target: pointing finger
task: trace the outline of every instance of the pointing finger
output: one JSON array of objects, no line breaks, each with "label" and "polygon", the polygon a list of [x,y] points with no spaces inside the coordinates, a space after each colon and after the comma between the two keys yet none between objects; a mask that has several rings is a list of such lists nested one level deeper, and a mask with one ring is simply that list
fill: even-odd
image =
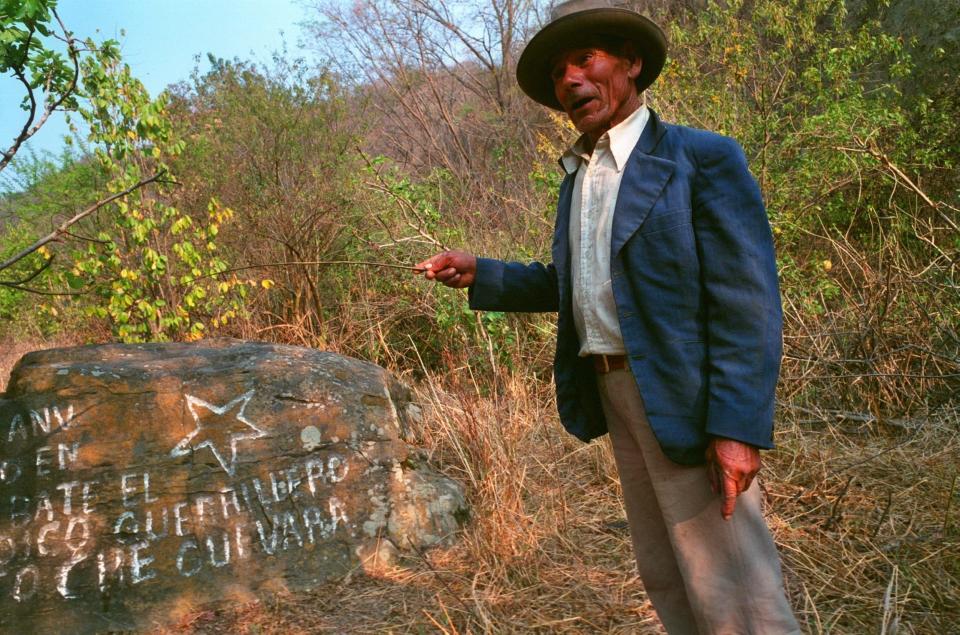
[{"label": "pointing finger", "polygon": [[733,515],[736,503],[738,492],[738,488],[736,479],[730,476],[724,475],[723,482],[723,495],[721,513],[724,520],[729,520]]}]

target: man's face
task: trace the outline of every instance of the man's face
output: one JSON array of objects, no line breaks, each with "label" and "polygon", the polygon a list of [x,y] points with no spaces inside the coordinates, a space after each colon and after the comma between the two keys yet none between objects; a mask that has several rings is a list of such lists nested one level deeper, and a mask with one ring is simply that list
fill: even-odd
[{"label": "man's face", "polygon": [[555,95],[572,122],[579,131],[588,135],[594,142],[608,130],[628,117],[640,104],[635,82],[643,63],[629,45],[615,49],[599,45],[591,45],[563,51],[554,58],[551,73]]}]

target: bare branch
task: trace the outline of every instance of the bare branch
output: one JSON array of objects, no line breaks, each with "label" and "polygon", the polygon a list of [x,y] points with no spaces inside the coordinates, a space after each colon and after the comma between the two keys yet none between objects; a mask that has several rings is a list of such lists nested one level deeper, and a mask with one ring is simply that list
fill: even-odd
[{"label": "bare branch", "polygon": [[42,290],[24,286],[19,286],[12,283],[4,282],[0,281],[0,286],[8,287],[9,288],[20,291],[39,295],[58,296],[72,296],[83,295],[83,292],[77,291],[69,291],[71,292],[63,291],[59,292]]},{"label": "bare branch", "polygon": [[63,231],[62,233],[70,238],[75,239],[79,241],[100,244],[107,244],[111,241],[97,239],[67,231]]},{"label": "bare branch", "polygon": [[54,229],[51,233],[38,240],[31,245],[0,264],[0,271],[8,268],[50,242],[58,240],[62,234],[65,234],[67,229],[110,203],[126,196],[150,183],[158,181],[165,174],[165,170],[161,170],[152,176],[139,182],[125,190],[100,201],[80,212]]},{"label": "bare branch", "polygon": [[398,269],[420,273],[426,270],[411,265],[370,261],[346,260],[313,260],[309,261],[292,261],[265,263],[244,266],[227,269],[219,272],[199,276],[193,280],[199,280],[252,269],[298,266],[336,265],[353,266],[366,266]]},{"label": "bare branch", "polygon": [[30,46],[32,42],[34,32],[32,29],[28,35],[24,50],[24,58],[19,67],[14,69],[14,74],[18,80],[25,86],[30,103],[30,111],[27,119],[21,131],[15,139],[13,146],[2,154],[0,158],[0,171],[11,160],[18,150],[23,141],[30,136],[29,131],[36,115],[36,99],[32,88],[23,71],[28,59]]},{"label": "bare branch", "polygon": [[4,281],[0,280],[0,285],[7,286],[13,288],[18,288],[29,283],[50,267],[54,257],[50,257],[45,259],[44,263],[33,272],[27,276],[27,277],[17,281]]}]

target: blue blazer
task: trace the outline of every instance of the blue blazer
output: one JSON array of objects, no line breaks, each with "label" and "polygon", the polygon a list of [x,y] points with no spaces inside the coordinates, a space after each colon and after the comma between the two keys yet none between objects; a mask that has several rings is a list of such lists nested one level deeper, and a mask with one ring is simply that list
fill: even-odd
[{"label": "blue blazer", "polygon": [[[662,123],[653,112],[625,167],[614,213],[611,244],[611,279],[618,317],[630,366],[644,402],[650,425],[665,454],[677,463],[701,464],[710,435],[737,439],[762,448],[771,448],[775,388],[780,367],[782,318],[772,237],[759,189],[748,169],[743,151],[734,140],[714,133]],[[580,346],[572,314],[568,231],[574,175],[568,175],[560,187],[551,264],[507,262],[478,258],[476,279],[469,291],[470,307],[479,310],[520,311],[559,311],[554,372],[560,418],[567,431],[586,442],[607,432],[592,359],[578,356]]]}]

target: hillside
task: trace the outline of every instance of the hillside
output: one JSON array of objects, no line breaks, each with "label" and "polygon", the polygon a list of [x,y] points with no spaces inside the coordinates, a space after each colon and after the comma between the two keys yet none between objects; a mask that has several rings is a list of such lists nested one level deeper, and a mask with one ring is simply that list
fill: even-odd
[{"label": "hillside", "polygon": [[[473,632],[662,633],[635,572],[612,452],[606,439],[584,445],[563,431],[557,413],[552,371],[556,326],[553,314],[471,313],[465,292],[439,288],[403,269],[447,247],[518,261],[549,260],[560,171],[555,160],[578,136],[565,117],[535,105],[515,86],[514,65],[524,42],[547,14],[544,3],[507,0],[480,7],[441,0],[389,1],[304,6],[305,29],[316,55],[308,61],[279,53],[268,63],[209,56],[191,77],[154,96],[133,76],[115,42],[79,48],[74,114],[90,127],[92,135],[60,159],[17,154],[12,165],[24,189],[0,200],[0,263],[26,249],[30,254],[0,270],[0,390],[16,357],[33,348],[90,342],[190,341],[220,335],[329,349],[380,364],[412,386],[425,415],[416,436],[434,466],[463,483],[474,512],[458,546],[421,553],[392,568],[362,572],[310,594],[283,594],[248,604],[190,607],[167,632]],[[776,249],[785,328],[775,427],[776,450],[765,454],[762,476],[767,518],[782,554],[791,604],[806,631],[818,633],[960,633],[960,583],[957,468],[960,463],[960,170],[960,2],[927,0],[746,0],[718,3],[696,1],[640,4],[661,21],[670,38],[670,59],[646,101],[665,121],[718,131],[739,141],[763,193]],[[91,212],[40,247],[34,242],[85,208]],[[65,56],[61,72],[66,92],[73,67]]]}]

